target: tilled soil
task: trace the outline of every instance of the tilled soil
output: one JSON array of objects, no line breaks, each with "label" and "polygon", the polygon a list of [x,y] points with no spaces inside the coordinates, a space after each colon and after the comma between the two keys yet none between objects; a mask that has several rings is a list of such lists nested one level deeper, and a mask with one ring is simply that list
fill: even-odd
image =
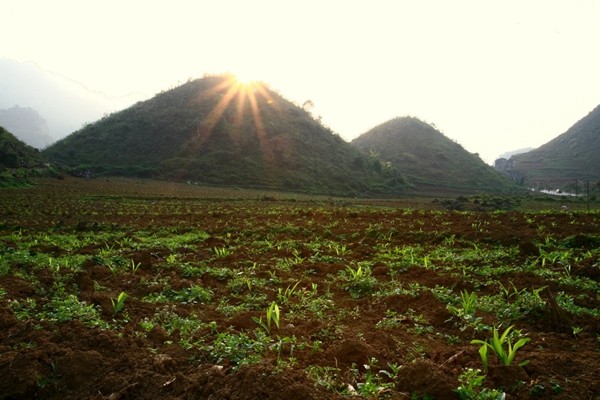
[{"label": "tilled soil", "polygon": [[[0,190],[0,255],[3,259],[0,282],[0,399],[334,399],[348,397],[407,399],[416,398],[457,399],[458,376],[467,368],[483,368],[477,347],[469,342],[473,339],[488,339],[492,332],[461,325],[432,288],[446,288],[457,295],[464,289],[482,296],[498,294],[499,287],[477,274],[479,268],[503,270],[492,278],[515,291],[541,289],[544,307],[524,318],[501,322],[497,314],[478,310],[476,314],[486,326],[514,326],[532,340],[519,350],[515,364],[501,367],[492,356],[484,387],[501,389],[510,398],[600,399],[600,318],[556,305],[557,294],[571,295],[578,306],[598,310],[600,295],[592,285],[567,285],[537,270],[563,271],[586,282],[599,282],[598,245],[600,219],[597,213],[547,212],[462,212],[406,209],[401,203],[378,206],[322,198],[314,200],[290,196],[248,194],[244,192],[207,191],[183,185],[128,181],[106,182],[68,180],[64,182],[43,182],[34,188]],[[267,306],[275,300],[281,307],[281,327],[273,327],[263,349],[214,349],[221,333],[255,338]],[[50,309],[52,297],[71,294],[83,305],[92,305],[107,326],[94,326],[83,318],[49,318],[44,312]],[[506,249],[506,256],[487,261],[480,258],[432,262],[436,267],[428,267],[426,258],[442,246],[483,250]],[[375,281],[371,289],[354,297],[343,283],[344,271],[367,263]],[[180,293],[197,285],[213,293],[208,301],[181,301],[174,297],[161,301],[149,301],[152,295]],[[542,266],[540,253],[553,247],[567,244],[576,255],[567,266],[549,258]],[[420,248],[419,258],[395,268],[404,256],[385,259],[380,256],[387,249]],[[166,314],[204,322],[193,333],[167,325]],[[390,371],[390,364],[400,367],[397,376],[378,375],[379,390],[361,392],[370,372]],[[171,246],[165,239],[198,231],[207,235]],[[121,291],[128,294],[123,313],[115,313],[112,302]],[[128,262],[115,273],[103,253]],[[300,294],[309,295],[320,310],[301,305]],[[295,294],[285,301],[277,295],[297,283]],[[458,263],[469,271],[464,276],[451,267]],[[252,279],[238,286],[235,279],[241,275]],[[71,243],[60,242],[54,237],[74,237]],[[17,259],[15,255],[23,250],[29,257]],[[242,357],[258,356],[248,363]],[[72,256],[72,264],[60,263]]]}]

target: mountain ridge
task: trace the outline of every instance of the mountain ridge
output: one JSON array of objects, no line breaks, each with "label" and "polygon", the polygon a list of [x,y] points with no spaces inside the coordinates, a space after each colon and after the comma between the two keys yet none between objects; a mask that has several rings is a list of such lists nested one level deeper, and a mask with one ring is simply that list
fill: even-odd
[{"label": "mountain ridge", "polygon": [[468,152],[459,144],[446,137],[434,127],[414,117],[396,117],[375,127],[353,140],[353,144],[365,151],[373,153],[402,173],[407,182],[422,190],[433,187],[467,191],[483,191],[500,192],[517,190],[516,186],[481,160],[479,156]]},{"label": "mountain ridge", "polygon": [[512,156],[504,168],[505,173],[531,187],[540,187],[565,188],[574,184],[575,180],[600,180],[600,159],[598,155],[600,151],[600,104],[584,117],[571,126],[568,130],[541,146],[529,152]]},{"label": "mountain ridge", "polygon": [[263,81],[244,86],[231,75],[225,74],[195,79],[104,118],[77,131],[46,149],[44,155],[75,169],[92,171],[100,175],[127,175],[191,181],[206,184],[269,187],[293,190],[338,194],[397,193],[405,186],[397,177],[382,171],[376,161],[365,155],[313,118],[310,114],[273,91]]}]

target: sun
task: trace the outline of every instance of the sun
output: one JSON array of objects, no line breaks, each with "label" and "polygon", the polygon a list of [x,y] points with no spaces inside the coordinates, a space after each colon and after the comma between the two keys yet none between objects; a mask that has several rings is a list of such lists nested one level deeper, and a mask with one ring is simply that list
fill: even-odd
[{"label": "sun", "polygon": [[[223,75],[217,84],[207,91],[210,96],[217,96],[218,100],[212,109],[204,119],[201,130],[199,128],[196,144],[200,146],[213,135],[215,127],[225,114],[226,110],[231,108],[235,111],[232,119],[229,119],[229,129],[225,132],[230,138],[235,147],[240,138],[240,131],[244,134],[254,134],[257,140],[264,159],[268,165],[273,164],[274,156],[263,120],[263,113],[267,112],[267,107],[277,112],[281,112],[267,85],[262,81],[242,75],[228,74]],[[246,116],[250,116],[254,129],[250,130],[244,128]]]},{"label": "sun", "polygon": [[[273,158],[267,142],[267,135],[263,121],[263,113],[267,111],[266,108],[270,108],[280,112],[277,102],[272,96],[267,84],[248,76],[229,73],[225,73],[212,88],[207,91],[209,96],[217,96],[217,101],[202,123],[202,128],[198,130],[197,144],[200,145],[213,135],[213,131],[218,122],[222,119],[227,109],[233,108],[235,112],[232,119],[229,118],[230,128],[227,133],[234,143],[237,139],[236,129],[240,129],[244,126],[245,116],[249,115],[254,125],[252,133],[256,135],[265,159],[269,160]],[[246,134],[251,133],[246,130]]]},{"label": "sun", "polygon": [[242,86],[249,87],[254,86],[260,81],[254,77],[250,74],[242,73],[237,73],[233,75],[233,76],[236,82],[237,83]]}]

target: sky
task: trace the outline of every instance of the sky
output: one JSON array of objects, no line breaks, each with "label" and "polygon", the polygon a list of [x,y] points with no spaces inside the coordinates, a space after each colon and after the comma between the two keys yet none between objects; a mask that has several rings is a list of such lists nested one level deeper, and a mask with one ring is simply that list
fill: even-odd
[{"label": "sky", "polygon": [[489,163],[506,151],[542,145],[562,133],[600,104],[600,1],[592,0],[412,0],[370,0],[366,1],[310,0],[294,1],[280,0],[158,1],[116,0],[91,1],[77,0],[0,0],[2,19],[0,26],[0,57],[36,64],[40,68],[75,82],[110,99],[122,99],[128,96],[146,98],[206,74],[230,72],[244,78],[264,81],[284,97],[299,104],[310,99],[315,106],[312,112],[322,118],[323,123],[348,141],[393,117],[409,115],[435,125],[440,131]]}]

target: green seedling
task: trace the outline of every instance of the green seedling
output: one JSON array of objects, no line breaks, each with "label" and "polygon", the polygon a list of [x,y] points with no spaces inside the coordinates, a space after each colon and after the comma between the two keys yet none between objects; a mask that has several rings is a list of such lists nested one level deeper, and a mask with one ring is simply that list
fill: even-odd
[{"label": "green seedling", "polygon": [[[505,366],[509,366],[513,363],[517,350],[530,341],[530,338],[521,338],[513,345],[508,337],[509,334],[513,326],[509,326],[499,337],[498,329],[494,328],[492,337],[489,342],[476,339],[471,341],[471,344],[480,344],[481,346],[479,352],[483,364],[484,370],[487,373],[489,363],[488,356],[488,349],[491,349],[496,355],[501,364]],[[518,364],[522,366],[529,362],[526,360]]]},{"label": "green seedling", "polygon": [[461,294],[461,304],[465,315],[472,315],[475,313],[477,305],[477,296],[475,292],[470,293],[465,289]]},{"label": "green seedling", "polygon": [[359,281],[367,275],[367,273],[363,270],[362,266],[358,266],[356,270],[355,270],[348,266],[346,269],[352,281]]},{"label": "green seedling", "polygon": [[214,247],[213,250],[216,256],[221,258],[224,257],[228,256],[232,254],[231,250],[225,247]]},{"label": "green seedling", "polygon": [[458,317],[466,319],[472,317],[475,313],[477,306],[477,296],[475,292],[470,293],[465,289],[460,295],[461,303],[460,308],[450,304],[446,306],[450,312]]},{"label": "green seedling", "polygon": [[299,281],[293,286],[289,285],[286,289],[279,288],[278,291],[277,297],[278,301],[282,302],[283,303],[287,302],[295,292],[297,287],[300,282]]},{"label": "green seedling", "polygon": [[130,267],[133,274],[135,274],[139,268],[141,264],[142,263],[136,263],[132,258],[130,261]]},{"label": "green seedling", "polygon": [[276,302],[273,301],[267,309],[265,314],[266,320],[263,322],[262,317],[258,318],[253,318],[256,323],[262,328],[263,328],[266,333],[270,335],[271,333],[271,329],[273,322],[279,330],[280,324],[280,311],[279,307]]},{"label": "green seedling", "polygon": [[124,309],[125,303],[126,300],[128,296],[125,292],[121,292],[116,299],[111,299],[111,301],[113,309],[114,314],[116,314],[120,312]]},{"label": "green seedling", "polygon": [[490,389],[482,387],[482,385],[485,379],[485,375],[482,375],[480,370],[476,369],[468,368],[459,375],[460,386],[455,391],[458,395],[460,399],[496,400],[504,398],[503,393],[495,389]]}]

